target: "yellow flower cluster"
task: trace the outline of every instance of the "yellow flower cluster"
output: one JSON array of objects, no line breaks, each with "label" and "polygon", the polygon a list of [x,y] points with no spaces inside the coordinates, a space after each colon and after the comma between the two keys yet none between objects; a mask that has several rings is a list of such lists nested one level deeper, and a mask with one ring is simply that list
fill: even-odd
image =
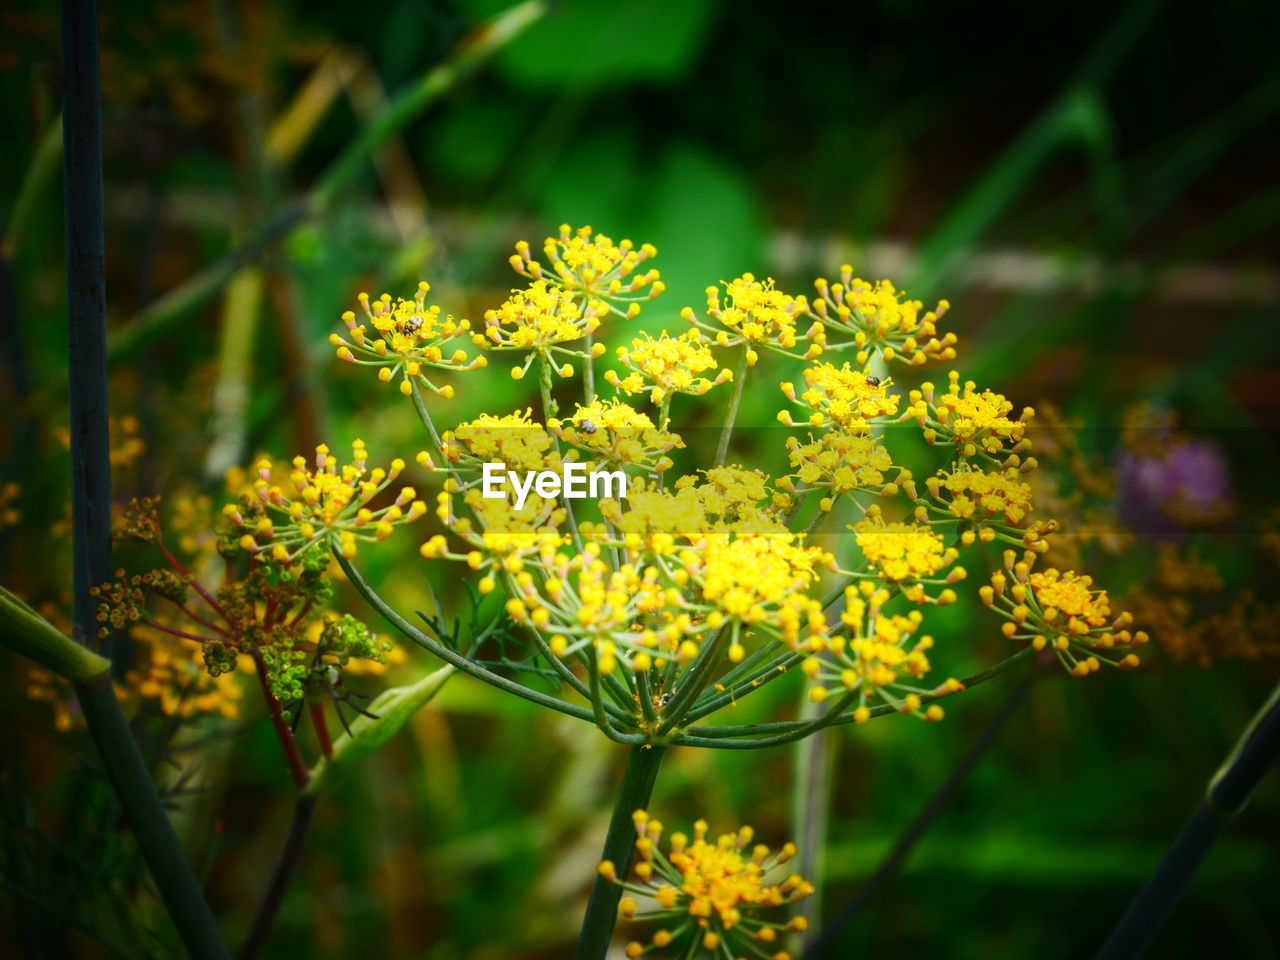
[{"label": "yellow flower cluster", "polygon": [[[476,470],[485,462],[504,463],[509,470],[530,471],[553,468],[559,461],[552,437],[540,423],[531,419],[532,410],[499,416],[484,414],[442,434],[442,450],[446,464],[460,464]],[[432,460],[421,454],[418,461],[429,468]]]},{"label": "yellow flower cluster", "polygon": [[698,550],[689,549],[683,557],[684,567],[700,585],[702,600],[739,624],[753,625],[768,620],[776,623],[782,640],[793,648],[800,645],[804,636],[809,643],[820,643],[827,629],[821,603],[809,595],[809,589],[818,579],[818,569],[832,565],[832,557],[820,548],[804,546],[800,535],[788,533],[729,536],[721,534],[709,535]]},{"label": "yellow flower cluster", "polygon": [[[484,332],[473,334],[473,342],[486,349],[501,351],[531,351],[524,363],[513,367],[511,373],[516,380],[522,378],[534,360],[540,356],[563,377],[572,376],[574,369],[570,358],[581,358],[588,355],[566,348],[562,345],[591,335],[600,325],[599,311],[593,303],[582,304],[563,289],[544,280],[536,280],[526,289],[513,291],[507,300],[497,308],[486,312]],[[604,344],[597,344],[589,356],[596,357],[604,352]],[[557,356],[567,358],[557,366],[553,359]]]},{"label": "yellow flower cluster", "polygon": [[1008,619],[1002,629],[1006,636],[1028,641],[1035,650],[1052,649],[1065,668],[1074,676],[1084,676],[1099,669],[1102,663],[1125,668],[1137,666],[1140,660],[1134,652],[1125,652],[1117,659],[1111,659],[1104,651],[1130,651],[1147,643],[1149,638],[1144,631],[1130,632],[1132,616],[1124,611],[1113,617],[1107,592],[1094,588],[1090,577],[1051,568],[1032,572],[1036,554],[1028,550],[1023,560],[1018,560],[1015,550],[1006,550],[1004,571],[993,573],[991,585],[979,588],[982,601]]},{"label": "yellow flower cluster", "polygon": [[[854,277],[851,265],[844,265],[835,284],[821,277],[815,283],[818,298],[808,306],[809,312],[826,328],[850,339],[840,345],[856,348],[856,363],[865,365],[875,350],[887,361],[896,359],[917,366],[931,359],[951,360],[955,358],[956,335],[950,332],[939,338],[936,324],[949,308],[949,303],[942,299],[934,310],[922,313],[923,305],[920,301],[906,300],[890,281],[884,280],[873,283]],[[825,334],[817,338],[825,346]]]},{"label": "yellow flower cluster", "polygon": [[675,484],[677,491],[689,491],[689,495],[697,500],[698,507],[708,518],[717,521],[722,532],[785,532],[786,526],[779,526],[775,513],[791,505],[790,497],[770,489],[767,476],[761,471],[747,469],[737,465],[715,467],[701,472],[704,478],[701,482],[696,475],[689,475],[678,479]]},{"label": "yellow flower cluster", "polygon": [[[926,524],[893,522],[887,524],[876,511],[854,527],[857,544],[879,578],[896,585],[913,584],[908,590],[909,598],[922,603],[925,598],[922,582],[943,582],[928,580],[958,558],[958,550],[945,547],[942,537]],[[945,582],[952,583],[964,577],[962,568],[956,568]],[[947,594],[947,602],[954,600],[954,594]]]},{"label": "yellow flower cluster", "polygon": [[322,543],[339,548],[345,557],[355,556],[358,541],[373,542],[386,539],[397,525],[411,523],[427,513],[426,503],[418,499],[413,487],[403,486],[393,503],[376,508],[370,504],[397,479],[405,467],[403,459],[393,459],[389,469],[368,467],[366,445],[359,439],[353,442],[351,463],[340,465],[326,444],[318,445],[312,465],[302,456],[295,457],[289,477],[292,494],[273,481],[273,463],[267,458],[260,461],[251,494],[224,508],[224,515],[243,531],[239,546],[252,553],[268,552],[272,559],[284,563],[294,563],[311,547]]},{"label": "yellow flower cluster", "polygon": [[1056,520],[1035,521],[1024,525],[1027,516],[1034,508],[1032,485],[1020,479],[1024,472],[1016,467],[984,471],[963,460],[950,470],[944,470],[924,482],[931,500],[917,500],[916,519],[925,523],[932,512],[946,518],[943,522],[957,522],[961,543],[967,547],[977,541],[987,543],[998,540],[1046,553],[1051,545],[1045,537],[1059,528]]},{"label": "yellow flower cluster", "polygon": [[[758,348],[763,347],[790,354],[803,334],[797,331],[796,321],[804,312],[806,305],[804,298],[796,298],[777,290],[772,279],[759,281],[749,272],[726,284],[723,299],[719,287],[707,287],[707,312],[719,325],[700,320],[691,307],[684,308],[681,315],[687,322],[708,333],[722,346],[745,344],[747,365],[754,366],[758,361]],[[803,358],[810,359],[821,353],[821,347],[813,342]]]},{"label": "yellow flower cluster", "polygon": [[[864,371],[853,370],[847,362],[841,368],[827,362],[808,367],[803,373],[807,388],[798,395],[793,383],[781,383],[781,390],[789,400],[809,410],[808,425],[817,428],[832,425],[853,433],[865,432],[874,419],[897,415],[900,397],[887,391],[893,380],[875,377]],[[797,425],[787,410],[778,413],[779,422],[789,426]]]},{"label": "yellow flower cluster", "polygon": [[638,466],[660,472],[671,465],[668,455],[672,450],[683,447],[683,441],[677,434],[657,427],[648,416],[621,400],[597,400],[585,406],[579,404],[571,418],[564,419],[550,419],[547,428],[558,438],[613,466]]},{"label": "yellow flower cluster", "polygon": [[[415,394],[415,407],[436,446],[418,462],[443,477],[436,512],[444,528],[422,545],[422,556],[466,563],[484,594],[501,589],[509,615],[526,629],[561,680],[590,703],[601,729],[653,738],[700,736],[691,725],[758,685],[803,663],[819,700],[831,689],[862,718],[877,705],[937,719],[933,699],[955,688],[917,686],[930,667],[920,608],[952,603],[964,574],[959,551],[997,541],[1043,553],[1055,521],[1035,520],[1027,407],[1017,416],[1009,399],[950,373],[948,386],[902,390],[874,364],[893,360],[914,365],[955,358],[955,335],[937,330],[947,302],[930,311],[886,281],[867,283],[843,268],[836,283],[818,280],[816,300],[792,296],[749,273],[707,291],[706,312],[681,311],[693,329],[680,336],[642,334],[617,351],[619,366],[601,379],[612,391],[597,397],[593,362],[606,348],[593,340],[608,312],[629,316],[662,290],[651,248],[564,226],[536,260],[523,242],[510,262],[530,284],[490,312],[471,338],[487,350],[522,351],[517,379],[538,363],[539,406],[504,414],[486,412],[437,434],[426,403]],[[1141,643],[1118,624],[1095,623],[1099,594],[1073,575],[1031,575],[1028,561],[986,590],[1010,621],[1010,634],[1070,651]],[[360,497],[371,480],[379,491],[391,475],[348,477],[331,467],[329,480],[302,477],[315,494],[280,502],[292,525],[245,530],[255,547],[289,551],[326,535],[345,553],[359,537],[378,539],[400,515],[375,515]],[[785,441],[789,474],[772,483],[763,473],[728,464],[745,379],[765,350],[803,361],[801,376],[779,386],[790,405],[777,419],[797,431]],[[571,463],[627,480],[626,493],[583,504],[555,486],[483,497],[477,472],[493,461],[513,471],[553,470]],[[675,474],[687,441],[669,426],[675,396],[698,396],[732,380],[714,457]],[[880,428],[910,420],[946,460],[919,491],[910,471],[894,463]],[[803,514],[818,533],[831,512],[853,528],[862,559],[848,571],[796,529]],[[583,389],[577,404],[551,381],[580,371]],[[424,509],[412,496],[392,509],[419,516]],[[252,495],[265,504],[274,485],[261,479]],[[1082,590],[1095,598],[1095,607],[1067,602]],[[725,348],[734,349],[734,373],[725,370]],[[646,399],[659,408],[654,417],[642,411]]]},{"label": "yellow flower cluster", "polygon": [[543,248],[550,270],[532,258],[527,241],[516,243],[516,252],[509,261],[517,273],[534,281],[546,281],[560,287],[568,294],[581,300],[598,302],[618,314],[633,317],[640,312],[640,302],[660,295],[665,287],[656,268],[636,273],[638,267],[657,255],[652,244],[644,244],[638,249],[626,238],[616,245],[607,235],[593,234],[590,225],[575,230],[567,224],[561,224],[558,237],[547,237]]},{"label": "yellow flower cluster", "polygon": [[[602,861],[597,869],[602,877],[623,887],[627,894],[619,903],[619,914],[628,919],[668,921],[675,929],[665,926],[653,933],[648,946],[638,941],[629,942],[623,951],[628,958],[638,958],[652,948],[664,948],[680,941],[684,956],[730,957],[745,954],[777,960],[790,960],[787,951],[773,949],[783,933],[807,930],[806,918],[798,915],[785,923],[764,919],[765,912],[794,904],[815,891],[813,885],[797,874],[780,874],[777,869],[795,856],[796,846],[788,842],[775,852],[763,844],[753,844],[754,830],[748,826],[708,841],[708,824],[701,819],[694,824],[692,838],[679,832],[670,835],[667,854],[660,849],[663,825],[641,809],[632,814],[637,836],[631,879],[621,877],[611,861]],[[638,897],[653,907],[643,913]]]},{"label": "yellow flower cluster", "polygon": [[646,334],[632,341],[631,348],[619,347],[616,352],[620,362],[632,372],[620,378],[616,371],[606,371],[605,378],[608,383],[628,395],[649,391],[652,401],[660,404],[676,393],[697,396],[705,395],[712,387],[733,380],[732,370],[722,369],[713,381],[701,375],[717,368],[717,362],[700,331],[692,330],[679,337],[663,335],[655,339]]},{"label": "yellow flower cluster", "polygon": [[431,285],[422,280],[413,299],[392,299],[388,293],[372,301],[366,293],[359,294],[358,300],[366,319],[360,321],[352,310],[341,315],[348,335],[332,334],[330,340],[341,360],[364,366],[377,366],[380,381],[389,382],[397,381],[402,394],[409,396],[417,384],[446,399],[454,396],[451,384],[436,385],[425,373],[430,368],[451,371],[483,368],[488,362],[482,354],[470,360],[464,349],[449,349],[449,342],[471,330],[469,321],[441,314],[440,307],[425,303]]},{"label": "yellow flower cluster", "polygon": [[1025,438],[1026,422],[1035,415],[1031,407],[1024,408],[1019,419],[1009,418],[1014,406],[1004,396],[989,390],[978,391],[975,382],[969,381],[961,385],[958,372],[949,373],[949,385],[946,393],[936,394],[933,385],[928,383],[910,393],[911,404],[903,417],[914,417],[922,428],[927,443],[953,445],[961,458],[983,457],[1002,466],[1033,470],[1037,463],[1034,458],[1021,459],[1019,455],[1030,447],[1030,441]]},{"label": "yellow flower cluster", "polygon": [[855,722],[864,722],[871,718],[871,708],[882,700],[898,712],[913,714],[930,722],[943,718],[943,709],[932,702],[926,708],[923,698],[932,698],[961,689],[957,681],[949,680],[939,688],[929,689],[914,685],[932,669],[927,653],[934,645],[930,636],[915,637],[924,616],[916,609],[905,615],[886,614],[882,609],[891,596],[889,591],[865,582],[860,586],[848,586],[845,591],[845,608],[840,617],[841,629],[829,639],[825,651],[804,661],[801,668],[811,681],[810,699],[823,703],[834,690],[854,704],[853,717]]},{"label": "yellow flower cluster", "polygon": [[[805,444],[795,437],[788,438],[789,459],[796,479],[807,487],[825,489],[832,497],[855,492],[867,492],[885,496],[897,494],[899,484],[887,482],[885,474],[894,467],[888,452],[875,436],[852,434],[839,430],[832,430]],[[831,509],[832,502],[829,496],[823,503],[823,509]]]}]

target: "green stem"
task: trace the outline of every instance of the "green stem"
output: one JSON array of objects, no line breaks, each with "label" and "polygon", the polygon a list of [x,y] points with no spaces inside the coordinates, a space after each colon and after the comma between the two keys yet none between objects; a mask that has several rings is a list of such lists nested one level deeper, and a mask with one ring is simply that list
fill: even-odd
[{"label": "green stem", "polygon": [[418,416],[431,438],[433,445],[432,453],[433,457],[442,451],[442,444],[440,436],[433,422],[416,378],[410,381],[412,401]]},{"label": "green stem", "polygon": [[492,672],[427,635],[408,622],[377,594],[346,557],[335,551],[335,557],[355,590],[390,624],[414,642],[447,663],[489,684],[540,705],[591,723],[596,721],[591,710],[572,704],[524,686]]},{"label": "green stem", "polygon": [[[830,730],[822,729],[794,746],[793,768],[795,772],[791,786],[791,802],[792,816],[798,842],[798,870],[814,884],[815,892],[802,901],[800,912],[809,922],[809,929],[816,929],[822,915],[825,868],[825,853],[830,821],[833,777],[840,742]],[[821,707],[806,697],[802,706],[802,714],[808,718],[818,717]],[[806,938],[797,934],[796,945],[800,946]]]},{"label": "green stem", "polygon": [[552,359],[547,353],[543,352],[538,356],[539,374],[539,385],[544,421],[555,417],[558,411],[558,405],[552,394]]},{"label": "green stem", "polygon": [[1202,798],[1157,870],[1129,907],[1098,955],[1099,960],[1115,960],[1143,955],[1180,899],[1215,842],[1231,821],[1244,807],[1262,777],[1275,763],[1280,753],[1280,688],[1279,684],[1239,740],[1228,758],[1210,782]]},{"label": "green stem", "polygon": [[[96,0],[66,0],[62,5],[63,152],[66,237],[73,533],[74,639],[87,645],[97,634],[97,603],[88,590],[110,577],[111,487],[109,457],[105,304],[102,159],[98,17]],[[88,728],[98,750],[107,777],[118,796],[141,853],[187,951],[195,958],[225,958],[221,936],[117,699],[109,672],[78,681],[74,687]]]},{"label": "green stem", "polygon": [[[656,780],[665,748],[644,743],[632,747],[616,798],[601,858],[613,862],[619,878],[625,878],[629,875],[636,836],[633,813],[648,806]],[[574,960],[605,960],[617,918],[617,910],[622,891],[621,886],[597,875],[593,885],[576,950],[573,956]]]},{"label": "green stem", "polygon": [[[670,737],[669,744],[726,749],[754,749],[788,743],[808,735],[815,727],[811,721],[796,720],[792,721],[711,727],[689,727],[686,732]],[[1032,656],[1035,651],[1029,646],[1017,653],[962,681],[966,689],[979,685],[1007,671]],[[893,704],[883,703],[869,709],[869,719],[899,712]],[[821,725],[822,727],[853,723],[855,716],[851,713],[837,715]],[[925,705],[956,694],[937,693],[921,696],[921,704]]]},{"label": "green stem", "polygon": [[740,628],[735,620],[722,627],[712,642],[704,645],[686,671],[682,682],[663,711],[663,719],[659,727],[659,733],[665,735],[678,725],[684,718],[684,714],[706,687],[715,667],[719,663],[731,635],[736,636]]},{"label": "green stem", "polygon": [[585,335],[585,351],[587,355],[583,362],[584,372],[583,376],[584,390],[584,405],[590,406],[595,399],[594,359],[592,351],[594,341],[592,332]]},{"label": "green stem", "polygon": [[184,852],[116,697],[109,675],[104,674],[75,686],[78,701],[108,778],[119,799],[140,851],[188,954],[197,960],[226,960],[227,954],[215,921]]},{"label": "green stem", "polygon": [[718,467],[723,465],[728,449],[743,392],[747,366],[747,357],[750,345],[744,342],[742,346],[742,352],[735,370],[734,389],[718,445],[714,465]]}]

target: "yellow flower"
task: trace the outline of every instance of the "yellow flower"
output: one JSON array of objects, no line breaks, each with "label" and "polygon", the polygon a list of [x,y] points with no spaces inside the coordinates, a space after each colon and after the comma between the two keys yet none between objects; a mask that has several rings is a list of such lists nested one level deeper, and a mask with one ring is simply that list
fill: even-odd
[{"label": "yellow flower", "polygon": [[[833,425],[850,432],[866,432],[871,420],[895,415],[898,411],[900,397],[886,391],[893,381],[872,376],[865,372],[852,369],[848,363],[840,367],[825,362],[805,368],[806,389],[798,395],[793,383],[783,382],[780,387],[789,400],[812,411],[806,422],[815,428]],[[781,411],[777,418],[786,425],[797,425],[788,411]]]},{"label": "yellow flower", "polygon": [[867,363],[873,351],[877,351],[887,360],[899,360],[916,366],[930,359],[954,360],[956,337],[952,332],[938,338],[937,322],[950,307],[944,299],[931,311],[924,312],[921,301],[906,300],[890,281],[882,280],[872,284],[854,276],[851,265],[844,265],[835,284],[820,277],[815,283],[818,296],[808,310],[827,329],[851,339],[840,344],[833,344],[829,349],[856,348],[856,361],[860,366]]},{"label": "yellow flower", "polygon": [[701,376],[705,372],[717,369],[717,364],[700,331],[692,330],[679,337],[668,336],[665,332],[657,340],[644,333],[640,339],[633,340],[631,348],[619,347],[616,352],[622,364],[633,372],[622,378],[614,371],[606,371],[605,380],[628,395],[648,391],[654,403],[661,403],[675,393],[702,396],[716,385],[733,380],[732,370],[721,370],[714,380]]},{"label": "yellow flower", "polygon": [[1149,642],[1146,632],[1129,630],[1133,617],[1125,611],[1113,616],[1107,591],[1093,588],[1092,578],[1069,571],[1065,573],[1053,568],[1031,572],[1037,554],[1029,550],[1020,562],[1012,549],[1005,552],[1005,570],[993,574],[991,584],[980,589],[982,601],[1006,618],[1003,631],[1008,637],[1027,640],[1036,651],[1051,649],[1072,676],[1084,676],[1099,669],[1102,663],[1123,668],[1138,666],[1139,658],[1134,652],[1126,652],[1116,660],[1103,652],[1118,648],[1122,651],[1131,651]]},{"label": "yellow flower", "polygon": [[483,414],[443,434],[441,439],[446,463],[464,461],[475,469],[487,462],[499,462],[516,471],[530,471],[553,468],[560,460],[554,449],[554,440],[541,424],[531,419],[532,409],[501,416]]},{"label": "yellow flower", "polygon": [[910,394],[911,406],[903,417],[914,417],[923,429],[926,442],[953,444],[959,457],[966,458],[981,456],[1004,467],[1018,467],[1026,471],[1037,466],[1034,458],[1021,459],[1018,455],[1030,447],[1030,441],[1025,439],[1026,423],[1035,413],[1031,407],[1024,408],[1019,419],[1009,417],[1014,407],[1004,396],[989,390],[978,391],[975,382],[969,381],[961,385],[958,372],[949,373],[949,386],[947,392],[935,396],[934,385],[927,383]]},{"label": "yellow flower", "polygon": [[[600,324],[597,306],[592,303],[582,304],[563,289],[544,280],[536,280],[526,289],[512,291],[511,296],[498,308],[485,312],[485,331],[473,335],[473,342],[486,349],[501,351],[531,351],[523,364],[513,367],[512,376],[521,378],[535,358],[541,357],[553,367],[552,359],[556,354],[578,358],[599,356],[604,350],[604,344],[596,344],[590,354],[568,349],[562,345],[588,337]],[[572,375],[571,364],[555,367],[562,376]]]},{"label": "yellow flower", "polygon": [[934,645],[930,636],[915,637],[923,618],[919,610],[912,610],[906,616],[883,614],[881,606],[890,599],[891,593],[865,582],[860,586],[847,586],[839,633],[830,636],[825,650],[802,662],[802,670],[811,679],[810,698],[819,702],[825,701],[832,691],[844,695],[855,694],[854,718],[858,723],[870,719],[870,708],[881,700],[900,712],[913,714],[929,721],[940,720],[944,713],[937,704],[924,705],[923,696],[929,695],[934,698],[962,688],[952,679],[936,689],[921,688],[915,684],[932,668],[926,652]]},{"label": "yellow flower", "polygon": [[633,317],[640,312],[640,302],[660,295],[665,287],[656,268],[636,273],[637,268],[658,253],[651,244],[642,244],[638,250],[629,239],[616,244],[606,235],[593,234],[590,225],[573,230],[568,224],[562,224],[558,237],[548,237],[544,244],[544,254],[551,270],[532,258],[529,244],[523,240],[516,244],[516,252],[509,261],[518,274],[535,281],[546,281],[561,287],[570,295],[585,301],[594,301],[619,314]]},{"label": "yellow flower", "polygon": [[[719,325],[709,324],[699,319],[691,308],[686,307],[681,314],[687,322],[711,334],[720,346],[746,344],[748,365],[754,365],[758,360],[757,348],[762,346],[790,355],[800,338],[810,333],[798,334],[796,320],[806,309],[806,299],[792,297],[775,288],[773,280],[757,281],[753,274],[747,273],[725,285],[724,299],[717,287],[707,287],[707,312]],[[812,342],[803,358],[810,359],[821,353],[821,346]]]},{"label": "yellow flower", "polygon": [[866,558],[884,579],[898,583],[930,577],[953,562],[959,554],[953,549],[946,549],[941,537],[926,525],[911,523],[886,523],[877,516],[868,518],[854,526],[857,544]]},{"label": "yellow flower", "polygon": [[384,382],[399,381],[401,393],[408,397],[415,383],[445,398],[453,397],[452,385],[437,385],[426,376],[426,368],[446,370],[470,370],[484,367],[488,361],[482,355],[470,360],[463,349],[449,349],[448,343],[470,330],[470,322],[447,315],[442,317],[440,307],[425,304],[430,285],[422,280],[413,299],[393,301],[388,293],[372,301],[366,293],[357,296],[366,320],[360,322],[352,310],[341,315],[348,335],[332,334],[330,340],[340,359],[360,365],[379,367],[378,376]]},{"label": "yellow flower", "polygon": [[807,593],[817,581],[819,568],[831,565],[832,557],[820,548],[803,546],[802,535],[786,532],[735,536],[732,540],[727,534],[711,534],[686,552],[682,558],[685,567],[701,587],[702,600],[737,622],[749,625],[764,624],[777,630],[782,640],[792,647],[815,637],[820,639],[827,629],[821,603]]},{"label": "yellow flower", "polygon": [[371,502],[394,482],[406,465],[397,457],[388,468],[368,468],[365,444],[357,439],[352,445],[352,462],[340,466],[327,445],[318,445],[313,463],[300,455],[293,460],[289,481],[293,492],[287,493],[283,485],[273,482],[273,463],[265,458],[258,463],[258,475],[249,494],[238,504],[229,504],[222,512],[243,532],[239,545],[251,552],[267,551],[275,561],[295,563],[309,548],[321,543],[339,548],[345,556],[354,557],[358,541],[374,542],[386,539],[397,525],[413,522],[425,514],[427,509],[412,487],[403,487],[392,504],[372,508]]},{"label": "yellow flower", "polygon": [[656,427],[650,418],[622,401],[614,399],[595,401],[587,406],[579,405],[570,419],[550,419],[547,424],[551,432],[564,441],[602,459],[606,464],[641,466],[660,472],[670,465],[670,458],[666,456],[670,451],[684,446],[682,439],[675,433]]},{"label": "yellow flower", "polygon": [[1013,469],[985,472],[962,464],[951,472],[941,472],[937,478],[930,478],[926,483],[932,497],[939,499],[944,489],[950,496],[950,502],[946,504],[947,512],[953,516],[979,525],[1002,515],[1012,524],[1018,524],[1033,510],[1031,486],[1020,480],[1018,471]]},{"label": "yellow flower", "polygon": [[889,453],[874,436],[849,434],[841,430],[832,430],[805,444],[794,437],[788,438],[787,447],[790,452],[790,464],[798,480],[808,486],[828,489],[835,495],[856,491],[890,494],[898,492],[895,484],[886,483],[885,475],[893,466]]},{"label": "yellow flower", "polygon": [[653,933],[648,947],[637,941],[628,944],[624,952],[631,957],[681,941],[681,956],[738,956],[743,954],[786,960],[790,954],[772,949],[783,934],[807,929],[805,918],[797,916],[785,923],[764,918],[769,911],[791,905],[814,892],[814,886],[799,875],[777,870],[795,856],[796,846],[788,842],[775,852],[763,844],[753,844],[755,832],[749,825],[709,842],[705,820],[694,823],[692,839],[683,833],[672,833],[665,856],[659,846],[664,826],[639,809],[633,815],[637,836],[633,878],[620,878],[613,863],[601,862],[598,873],[633,893],[654,901],[655,911],[640,914],[638,901],[626,896],[620,903],[620,913],[627,918],[660,920],[670,924]]}]

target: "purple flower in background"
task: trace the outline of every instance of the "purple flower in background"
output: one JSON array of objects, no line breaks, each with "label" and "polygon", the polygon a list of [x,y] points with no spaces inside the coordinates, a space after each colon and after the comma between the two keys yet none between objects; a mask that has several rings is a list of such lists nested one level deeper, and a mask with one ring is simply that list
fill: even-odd
[{"label": "purple flower in background", "polygon": [[1221,448],[1214,442],[1199,438],[1173,435],[1163,450],[1127,450],[1121,454],[1117,472],[1118,509],[1121,519],[1133,532],[1178,540],[1189,528],[1202,527],[1220,520],[1231,511],[1232,485],[1228,461]]}]

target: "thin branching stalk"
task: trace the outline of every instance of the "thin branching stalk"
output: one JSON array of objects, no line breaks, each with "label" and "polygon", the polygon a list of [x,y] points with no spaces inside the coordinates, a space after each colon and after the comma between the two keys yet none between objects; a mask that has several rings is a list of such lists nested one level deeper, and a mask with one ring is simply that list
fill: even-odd
[{"label": "thin branching stalk", "polygon": [[[617,794],[601,858],[613,863],[619,877],[629,875],[636,836],[633,813],[648,806],[664,752],[664,747],[645,744],[632,746]],[[604,960],[611,941],[622,891],[622,887],[597,874],[593,886],[573,960]]]},{"label": "thin branching stalk", "polygon": [[[756,749],[795,741],[824,726],[833,726],[856,722],[853,712],[845,713],[832,717],[829,712],[816,728],[812,721],[801,720],[713,727],[691,727],[669,739],[669,744],[729,749]],[[994,678],[1016,666],[1034,653],[1033,648],[1027,647],[1002,661],[963,680],[964,688],[971,688]],[[890,703],[881,703],[869,709],[869,719],[899,712],[897,707]],[[926,705],[956,694],[940,692],[921,696],[921,704]]]},{"label": "thin branching stalk", "polygon": [[840,932],[857,917],[876,892],[895,875],[919,841],[954,797],[973,768],[995,742],[1026,698],[1032,681],[1029,676],[1017,685],[994,716],[986,724],[966,753],[950,772],[917,816],[899,837],[874,871],[855,891],[830,921],[823,925],[821,933],[805,953],[806,960],[819,960],[824,957],[835,956]]},{"label": "thin branching stalk", "polygon": [[1280,755],[1280,688],[1279,684],[1239,740],[1231,754],[1210,782],[1203,797],[1156,871],[1132,903],[1098,954],[1099,960],[1115,960],[1140,956],[1144,954],[1185,892],[1200,865],[1226,827],[1243,809],[1256,786]]},{"label": "thin branching stalk", "polygon": [[499,675],[436,640],[414,626],[397,613],[381,596],[376,593],[349,560],[337,553],[336,558],[352,586],[385,620],[412,641],[444,661],[464,672],[496,687],[538,704],[579,719],[594,723],[594,716],[591,710],[529,688]]}]

